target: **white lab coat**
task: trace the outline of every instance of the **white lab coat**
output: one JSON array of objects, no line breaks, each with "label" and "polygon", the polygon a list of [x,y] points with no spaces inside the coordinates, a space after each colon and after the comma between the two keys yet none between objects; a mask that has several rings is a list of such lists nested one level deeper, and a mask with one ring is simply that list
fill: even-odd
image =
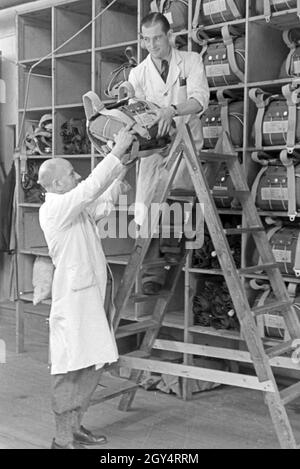
[{"label": "white lab coat", "polygon": [[124,168],[118,159],[110,154],[96,167],[88,178],[71,191],[64,194],[47,193],[45,202],[40,209],[40,223],[44,233],[55,268],[52,291],[52,303],[50,315],[50,344],[51,374],[61,374],[95,365],[99,367],[106,363],[112,363],[118,359],[118,353],[115,341],[104,310],[107,276],[107,267],[95,221],[108,214],[116,197],[121,190],[122,182],[116,180]]},{"label": "white lab coat", "polygon": [[[153,102],[161,107],[167,107],[172,104],[176,105],[184,102],[191,98],[196,99],[202,106],[204,111],[208,106],[209,100],[209,89],[201,56],[197,53],[181,51],[172,48],[172,55],[169,68],[169,74],[166,84],[162,79],[149,54],[145,60],[130,72],[129,80],[135,89],[135,97]],[[153,195],[164,161],[162,157],[158,153],[152,156],[141,160],[140,169],[137,185],[136,202],[137,204],[135,218],[137,223],[141,224],[145,214],[143,210],[143,204],[147,206]],[[175,118],[177,126],[181,123],[188,123],[192,133],[196,147],[199,152],[203,145],[203,135],[199,115],[189,115]],[[173,185],[174,188],[192,189],[193,185],[187,169],[186,165],[183,161],[179,169]],[[182,85],[186,82],[185,86]]]}]

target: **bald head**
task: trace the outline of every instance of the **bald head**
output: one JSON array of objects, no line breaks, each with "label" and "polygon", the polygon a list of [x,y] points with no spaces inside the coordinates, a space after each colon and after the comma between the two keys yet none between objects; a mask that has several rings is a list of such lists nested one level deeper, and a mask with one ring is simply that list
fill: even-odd
[{"label": "bald head", "polygon": [[62,158],[54,158],[45,161],[40,167],[39,172],[39,184],[45,188],[47,192],[58,193],[64,193],[69,191],[75,187],[82,178],[75,172],[73,167],[69,161]]}]

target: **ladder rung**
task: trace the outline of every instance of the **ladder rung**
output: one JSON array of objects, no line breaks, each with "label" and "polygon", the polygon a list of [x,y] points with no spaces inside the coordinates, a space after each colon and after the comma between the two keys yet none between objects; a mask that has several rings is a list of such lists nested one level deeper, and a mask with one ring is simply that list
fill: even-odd
[{"label": "ladder rung", "polygon": [[267,354],[269,358],[273,358],[279,356],[280,356],[294,349],[294,340],[290,340],[288,341],[283,343],[275,346],[266,350],[266,354]]},{"label": "ladder rung", "polygon": [[115,384],[98,392],[96,391],[92,399],[90,404],[91,406],[96,405],[105,401],[112,399],[130,391],[133,391],[138,389],[139,385],[135,383],[131,382],[127,380],[125,381],[124,384],[122,383]]},{"label": "ladder rung", "polygon": [[252,313],[256,316],[257,316],[274,311],[278,311],[283,312],[289,309],[292,305],[292,303],[288,301],[281,302],[277,301],[279,302],[270,303],[270,304],[259,307],[253,308]]},{"label": "ladder rung", "polygon": [[117,329],[116,336],[117,339],[130,336],[135,334],[138,333],[146,331],[157,326],[156,322],[152,320],[145,320],[147,321],[143,321],[122,326]]},{"label": "ladder rung", "polygon": [[286,405],[295,400],[300,396],[300,380],[299,382],[287,388],[280,392],[281,399],[283,404]]},{"label": "ladder rung", "polygon": [[166,290],[162,290],[157,294],[153,295],[137,294],[131,296],[130,299],[136,303],[138,303],[147,302],[152,300],[156,300],[160,298],[167,298],[170,294],[170,292]]},{"label": "ladder rung", "polygon": [[200,152],[199,157],[202,160],[220,163],[225,162],[230,162],[233,160],[237,160],[237,155],[233,154],[223,154],[211,152]]},{"label": "ladder rung", "polygon": [[215,188],[211,190],[211,193],[215,199],[221,198],[225,198],[229,197],[238,199],[240,202],[242,199],[246,199],[249,197],[250,193],[248,190],[246,191],[230,190],[220,190]]},{"label": "ladder rung", "polygon": [[226,235],[245,234],[257,233],[260,232],[265,231],[264,227],[260,226],[262,227],[250,227],[226,229],[224,230]]},{"label": "ladder rung", "polygon": [[256,273],[262,271],[266,271],[274,269],[278,269],[279,267],[277,263],[270,263],[266,264],[263,264],[249,267],[241,269],[238,270],[239,275],[244,275]]},{"label": "ladder rung", "polygon": [[151,267],[163,267],[168,265],[165,259],[161,258],[163,259],[155,259],[143,261],[143,263],[141,267],[141,269]]}]

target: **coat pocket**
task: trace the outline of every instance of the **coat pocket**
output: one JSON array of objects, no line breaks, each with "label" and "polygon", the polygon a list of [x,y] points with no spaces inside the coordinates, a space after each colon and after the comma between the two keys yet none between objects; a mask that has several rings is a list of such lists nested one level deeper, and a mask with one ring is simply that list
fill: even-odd
[{"label": "coat pocket", "polygon": [[95,275],[90,265],[86,264],[78,264],[70,267],[71,289],[74,291],[79,291],[96,285]]}]

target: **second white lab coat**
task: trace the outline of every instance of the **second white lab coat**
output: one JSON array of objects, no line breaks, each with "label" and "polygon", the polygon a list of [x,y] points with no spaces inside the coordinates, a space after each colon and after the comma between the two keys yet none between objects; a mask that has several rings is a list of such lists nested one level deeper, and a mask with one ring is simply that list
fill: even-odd
[{"label": "second white lab coat", "polygon": [[116,343],[104,310],[104,303],[107,279],[107,266],[96,224],[96,220],[109,213],[113,199],[118,191],[120,181],[115,181],[122,172],[124,168],[118,159],[111,154],[106,157],[94,170],[88,178],[71,191],[64,194],[47,193],[45,202],[40,210],[40,223],[44,233],[55,268],[52,291],[52,303],[50,315],[50,344],[51,374],[61,374],[95,365],[99,367],[106,363],[111,363],[119,359]]},{"label": "second white lab coat", "polygon": [[[202,106],[204,111],[208,106],[209,100],[209,89],[201,56],[197,53],[180,51],[172,48],[172,56],[170,61],[168,78],[166,84],[162,79],[149,54],[144,61],[131,71],[129,79],[135,90],[135,94],[136,98],[146,100],[154,103],[162,107],[167,107],[172,104],[176,105],[184,102],[192,98],[196,99]],[[136,200],[137,206],[135,219],[137,223],[141,224],[144,218],[143,205],[148,206],[154,192],[164,161],[162,157],[158,154],[154,154],[153,156],[142,159],[140,166],[139,176],[137,186]],[[201,150],[203,143],[203,135],[199,115],[189,115],[175,118],[177,127],[183,123],[188,123],[192,133],[197,150]],[[192,189],[193,185],[185,163],[182,163],[173,184],[174,188]]]}]

